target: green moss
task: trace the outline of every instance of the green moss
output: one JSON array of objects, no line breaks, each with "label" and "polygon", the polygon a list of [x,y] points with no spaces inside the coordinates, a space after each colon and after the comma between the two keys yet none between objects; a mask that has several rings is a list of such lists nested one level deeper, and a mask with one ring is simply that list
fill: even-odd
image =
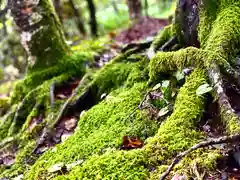
[{"label": "green moss", "polygon": [[[131,88],[121,88],[108,95],[107,99],[98,105],[95,106],[82,117],[79,122],[75,134],[62,144],[58,146],[56,152],[49,151],[42,156],[34,165],[31,169],[30,173],[27,174],[26,179],[34,179],[41,173],[46,173],[46,169],[59,162],[70,163],[80,159],[86,159],[87,162],[89,158],[103,154],[109,149],[119,149],[122,142],[122,138],[124,135],[137,136],[143,139],[145,135],[152,136],[157,128],[156,122],[148,120],[145,116],[141,116],[140,112],[136,112],[134,119],[126,119],[126,118],[134,108],[138,105],[140,101],[145,87],[145,83],[137,83]],[[85,172],[85,177],[92,176],[90,172]],[[48,164],[43,162],[48,159]],[[94,177],[98,175],[94,173]],[[81,145],[78,143],[81,142]]]},{"label": "green moss", "polygon": [[172,52],[158,52],[154,58],[150,60],[149,70],[150,80],[155,81],[160,78],[161,74],[170,74],[177,71],[178,70],[182,70],[184,67],[195,66],[203,67],[203,63],[202,58],[204,53],[193,47],[189,47],[189,48],[178,50],[180,51]]},{"label": "green moss", "polygon": [[[121,140],[124,135],[129,135],[138,136],[143,138],[147,130],[149,136],[153,136],[157,126],[157,124],[136,112],[133,120],[125,119],[133,108],[137,106],[142,96],[141,92],[145,87],[144,83],[137,83],[131,88],[121,88],[109,94],[105,101],[95,106],[85,114],[80,120],[77,128],[75,134],[62,144],[57,146],[56,150],[49,151],[37,160],[25,177],[27,179],[34,179],[40,174],[44,177],[55,176],[47,173],[47,169],[53,165],[62,162],[66,164],[79,160],[84,160],[83,164],[75,167],[68,175],[58,176],[54,179],[75,179],[79,178],[84,179],[134,179],[135,177],[139,179],[145,179],[150,176],[154,179],[159,177],[160,173],[177,153],[181,152],[198,142],[204,139],[204,135],[196,129],[203,111],[204,105],[203,97],[196,95],[196,89],[201,85],[206,83],[206,77],[204,71],[198,69],[188,78],[187,82],[181,90],[176,101],[175,110],[169,119],[161,125],[158,132],[154,137],[147,140],[147,144],[144,149],[130,151],[126,152],[117,150],[121,144]],[[185,158],[183,162],[177,169],[189,168],[189,162],[196,162],[202,167],[212,169],[215,165],[216,160],[219,156],[219,152],[209,151],[201,151],[196,154],[202,158],[194,158],[197,156],[192,156]],[[155,167],[158,169],[152,173],[148,172],[151,167]],[[160,159],[162,166],[156,166]]]},{"label": "green moss", "polygon": [[1,140],[5,139],[8,135],[9,129],[13,121],[14,116],[15,114],[16,106],[12,106],[10,111],[4,115],[4,116],[0,118],[0,138]]},{"label": "green moss", "polygon": [[78,179],[117,179],[115,180],[122,179],[130,180],[133,179],[147,179],[149,176],[149,171],[146,167],[147,157],[145,152],[141,150],[125,151],[111,151],[107,152],[100,156],[95,156],[91,157],[88,161],[81,166],[74,168],[69,175],[63,176],[59,176],[54,180],[67,179],[73,179],[71,180]]},{"label": "green moss", "polygon": [[[163,123],[161,125],[157,134],[152,138],[148,140],[149,143],[147,147],[147,151],[153,152],[152,157],[156,157],[162,164],[152,175],[152,179],[158,178],[161,173],[165,170],[166,164],[170,164],[172,159],[177,153],[182,152],[190,147],[203,140],[204,136],[201,132],[197,130],[198,122],[199,124],[204,108],[204,97],[196,95],[196,89],[202,84],[206,83],[206,76],[204,71],[200,69],[196,69],[188,78],[184,86],[181,88],[176,100],[173,114]],[[200,156],[202,160],[206,158],[201,154],[205,152],[200,151],[200,153],[195,154],[186,160],[182,162],[180,166],[181,171],[184,169],[191,167],[189,163],[196,160],[195,158]],[[219,153],[210,152],[214,158],[208,161],[201,162],[205,168],[213,168],[216,158],[219,157]],[[211,155],[208,153],[207,157]]]},{"label": "green moss", "polygon": [[240,15],[240,6],[238,2],[233,2],[224,7],[225,2],[218,5],[222,8],[217,8],[214,1],[214,6],[206,6],[209,8],[202,9],[201,16],[201,20],[199,28],[199,38],[201,43],[201,47],[206,50],[211,51],[227,60],[235,56],[240,43],[240,29],[239,31],[240,25],[239,21]]},{"label": "green moss", "polygon": [[[90,60],[90,62],[92,58],[93,57],[88,54],[84,52],[82,53],[73,53],[71,56],[63,58],[57,65],[49,67],[43,70],[34,72],[29,75],[26,76],[24,80],[19,82],[15,87],[14,91],[11,97],[12,104],[18,103],[21,100],[30,92],[38,86],[42,86],[43,82],[45,85],[47,81],[48,85],[49,85],[49,81],[53,82],[56,77],[61,76],[63,80],[66,80],[72,77],[80,77],[84,75],[85,71],[86,71],[85,66],[86,61]],[[49,88],[50,86],[46,87]]]},{"label": "green moss", "polygon": [[204,71],[197,68],[188,78],[188,79],[184,86],[181,88],[176,100],[173,114],[162,124],[159,130],[157,135],[149,142],[153,148],[159,147],[159,149],[155,151],[158,155],[160,159],[164,161],[167,157],[171,157],[176,152],[182,151],[194,144],[203,138],[202,134],[195,129],[200,120],[203,111],[204,105],[203,97],[196,95],[196,89],[203,84],[206,83],[206,77]]},{"label": "green moss", "polygon": [[171,25],[164,27],[158,34],[151,45],[151,48],[155,50],[157,49],[166,43],[173,35],[173,26]]},{"label": "green moss", "polygon": [[96,53],[100,53],[104,51],[106,47],[106,45],[109,41],[110,40],[106,37],[101,37],[103,38],[96,39],[86,40],[82,40],[79,45],[72,46],[71,50],[72,49],[74,51],[85,51],[89,52],[94,55],[96,55]]},{"label": "green moss", "polygon": [[225,124],[226,128],[228,133],[232,135],[235,134],[239,133],[240,131],[240,126],[239,119],[238,117],[231,114],[227,115],[227,113],[224,113],[224,115],[222,119],[224,124]]}]

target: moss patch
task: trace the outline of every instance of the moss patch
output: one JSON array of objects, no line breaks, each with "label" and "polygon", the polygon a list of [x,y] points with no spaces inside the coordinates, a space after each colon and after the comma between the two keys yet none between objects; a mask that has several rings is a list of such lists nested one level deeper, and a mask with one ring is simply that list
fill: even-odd
[{"label": "moss patch", "polygon": [[[122,137],[125,135],[141,137],[143,140],[144,136],[152,136],[157,128],[157,123],[149,120],[146,116],[142,116],[138,111],[132,119],[125,119],[130,113],[139,103],[142,97],[142,93],[145,89],[145,83],[137,83],[131,88],[120,88],[109,95],[105,101],[95,106],[84,115],[80,120],[78,126],[74,135],[61,145],[57,146],[56,152],[49,151],[41,157],[34,165],[26,177],[28,179],[35,179],[40,174],[44,174],[49,167],[59,162],[70,163],[80,159],[86,159],[87,162],[89,158],[103,154],[109,149],[119,149],[122,142]],[[93,176],[86,172],[84,176],[88,177]],[[82,145],[78,145],[80,141]],[[47,164],[44,160],[48,160]]]}]

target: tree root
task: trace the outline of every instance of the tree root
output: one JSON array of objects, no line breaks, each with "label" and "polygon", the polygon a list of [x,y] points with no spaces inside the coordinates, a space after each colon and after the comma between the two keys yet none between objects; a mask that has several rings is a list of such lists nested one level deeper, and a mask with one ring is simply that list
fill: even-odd
[{"label": "tree root", "polygon": [[[76,96],[80,89],[84,87],[86,79],[88,78],[89,74],[86,74],[81,80],[76,89],[75,88],[73,92],[71,95],[62,106],[58,112],[57,114],[58,114],[57,118],[54,120],[52,120],[50,128],[49,126],[44,128],[43,132],[37,143],[36,147],[34,148],[33,153],[36,153],[36,151],[47,139],[51,139],[54,131],[53,129],[60,121],[68,109],[73,100]],[[51,103],[52,101],[52,97],[54,97],[54,94],[52,89],[53,85],[50,88],[50,93]],[[80,97],[85,96],[85,95],[87,92],[87,90],[80,95]],[[52,94],[53,92],[53,96]],[[85,102],[87,102],[86,100]]]},{"label": "tree root", "polygon": [[131,49],[135,49],[139,51],[145,50],[145,49],[149,48],[152,43],[152,41],[146,41],[148,42],[144,42],[140,43],[142,42],[138,43],[131,43],[127,45],[124,47],[123,48],[121,51],[123,53],[124,53]]},{"label": "tree root", "polygon": [[167,51],[176,44],[177,44],[178,41],[177,36],[173,36],[170,40],[165,43],[160,49],[160,51]]},{"label": "tree root", "polygon": [[171,164],[168,168],[163,174],[160,179],[161,180],[163,180],[168,176],[175,166],[176,165],[186,156],[193,151],[198,149],[201,148],[207,147],[213,145],[227,143],[234,143],[238,141],[240,141],[240,134],[236,134],[238,135],[226,136],[224,136],[216,139],[212,139],[207,141],[203,141],[193,146],[187,150],[177,155],[173,160]]},{"label": "tree root", "polygon": [[[169,39],[171,40],[169,40],[159,48],[159,51],[169,51],[171,48],[172,47],[177,44],[178,41],[177,36],[173,36]],[[151,59],[154,57],[157,51],[158,50],[153,48],[155,47],[151,47],[148,49],[147,56],[150,60]]]},{"label": "tree root", "polygon": [[56,81],[54,81],[50,88],[50,105],[52,110],[53,110],[55,101],[54,93],[56,85]]},{"label": "tree root", "polygon": [[220,107],[224,109],[225,112],[229,114],[234,113],[235,113],[235,110],[232,108],[227,96],[224,91],[224,87],[223,82],[220,71],[219,67],[218,67],[214,62],[212,66],[208,71],[208,75],[211,82],[214,88],[214,92],[215,92],[219,102]]}]

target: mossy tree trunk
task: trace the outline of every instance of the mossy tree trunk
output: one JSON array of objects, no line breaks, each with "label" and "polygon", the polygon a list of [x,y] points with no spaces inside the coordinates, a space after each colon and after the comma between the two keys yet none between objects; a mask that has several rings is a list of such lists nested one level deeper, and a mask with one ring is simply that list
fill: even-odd
[{"label": "mossy tree trunk", "polygon": [[141,18],[142,16],[142,7],[141,0],[127,0],[128,9],[129,13],[129,16],[130,20],[134,20],[135,21]]},{"label": "mossy tree trunk", "polygon": [[63,12],[62,5],[60,0],[54,0],[54,7],[59,18],[61,23],[63,23]]},{"label": "mossy tree trunk", "polygon": [[66,43],[62,28],[58,18],[56,15],[50,0],[20,0],[18,1],[9,1],[11,13],[14,20],[21,32],[21,42],[25,49],[28,54],[28,73],[40,69],[44,69],[50,66],[56,65],[60,59],[70,53],[70,49]]}]

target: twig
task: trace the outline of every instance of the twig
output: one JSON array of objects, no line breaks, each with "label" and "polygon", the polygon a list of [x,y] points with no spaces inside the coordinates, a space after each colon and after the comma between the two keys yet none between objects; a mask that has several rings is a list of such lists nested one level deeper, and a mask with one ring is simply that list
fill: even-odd
[{"label": "twig", "polygon": [[240,134],[236,134],[238,135],[227,136],[223,136],[219,138],[215,139],[212,139],[207,141],[203,141],[193,146],[187,150],[181,153],[174,158],[171,164],[161,177],[160,180],[163,180],[168,176],[175,166],[176,165],[187,155],[193,151],[198,149],[201,148],[207,147],[213,145],[225,143],[230,143],[238,141],[240,141]]},{"label": "twig", "polygon": [[50,88],[50,105],[52,110],[53,110],[55,101],[54,93],[56,84],[56,81],[54,81]]},{"label": "twig", "polygon": [[[177,41],[177,36],[174,36],[164,44],[158,49],[158,51],[166,51],[170,49],[170,47],[175,46],[173,45],[177,44],[178,40]],[[154,56],[155,56],[157,49],[155,49],[151,47],[150,47],[147,52],[147,56],[150,61]]]},{"label": "twig", "polygon": [[144,109],[143,104],[146,100],[147,97],[152,90],[149,91],[145,94],[143,98],[139,104],[137,108],[136,106],[124,120],[124,122],[129,118],[139,109],[141,111]]}]

